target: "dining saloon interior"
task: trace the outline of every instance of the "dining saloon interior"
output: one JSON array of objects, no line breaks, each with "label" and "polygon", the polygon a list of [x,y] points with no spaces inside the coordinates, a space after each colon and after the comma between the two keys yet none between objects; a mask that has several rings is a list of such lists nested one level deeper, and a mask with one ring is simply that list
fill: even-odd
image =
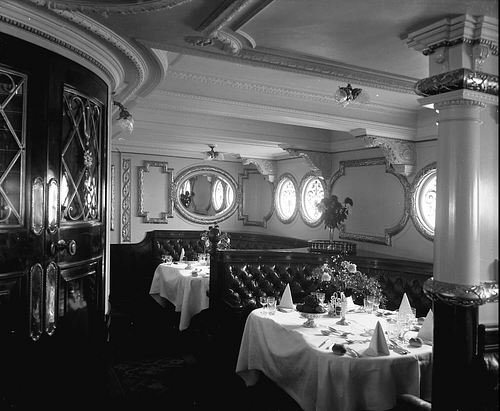
[{"label": "dining saloon interior", "polygon": [[[166,352],[177,340],[196,351],[195,361],[208,362],[211,371],[203,381],[194,374],[187,386],[209,386],[206,396],[228,397],[230,391],[220,374],[231,374],[248,391],[266,377],[304,410],[498,410],[498,142],[498,2],[494,0],[143,0],[0,0],[0,259],[1,401],[2,409],[31,409],[43,405],[64,409],[95,407],[110,381],[109,359],[136,337],[145,343],[132,354],[143,354],[159,343]],[[380,298],[379,308],[365,310],[361,282],[368,283]],[[389,339],[405,308],[412,318]],[[224,409],[248,410],[242,395]]]}]

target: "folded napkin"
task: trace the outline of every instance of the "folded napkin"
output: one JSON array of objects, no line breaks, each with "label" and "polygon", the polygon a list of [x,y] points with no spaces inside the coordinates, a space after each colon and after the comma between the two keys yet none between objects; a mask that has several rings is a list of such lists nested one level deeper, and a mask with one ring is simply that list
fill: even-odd
[{"label": "folded napkin", "polygon": [[389,355],[390,353],[388,348],[386,339],[381,325],[378,320],[369,346],[365,351],[363,355],[372,356],[376,356]]},{"label": "folded napkin", "polygon": [[293,309],[294,307],[291,292],[290,286],[291,285],[287,284],[283,293],[280,301],[279,308],[289,309]]},{"label": "folded napkin", "polygon": [[358,308],[360,307],[355,304],[354,304],[352,296],[350,296],[346,298],[346,300],[347,306],[346,304],[347,311],[350,311]]},{"label": "folded napkin", "polygon": [[179,261],[183,262],[182,261],[184,260],[185,252],[183,247],[181,250]]},{"label": "folded napkin", "polygon": [[424,342],[432,344],[433,340],[433,313],[430,309],[419,331],[417,336],[421,338]]},{"label": "folded napkin", "polygon": [[406,293],[404,293],[399,309],[399,315],[406,315],[407,313],[412,314],[412,309],[410,304]]}]

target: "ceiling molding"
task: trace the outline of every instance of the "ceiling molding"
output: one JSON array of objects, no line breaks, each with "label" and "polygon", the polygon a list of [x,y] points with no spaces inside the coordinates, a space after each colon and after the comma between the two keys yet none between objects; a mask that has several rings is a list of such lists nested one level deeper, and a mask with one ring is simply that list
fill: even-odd
[{"label": "ceiling molding", "polygon": [[169,45],[137,39],[137,41],[146,47],[160,49],[181,54],[186,54],[194,56],[230,62],[238,64],[244,64],[276,70],[285,71],[311,76],[326,78],[343,82],[347,80],[356,84],[402,93],[414,95],[414,85],[418,79],[405,78],[395,75],[391,76],[386,73],[365,70],[360,68],[324,60],[313,59],[312,57],[303,55],[291,57],[278,56],[269,52],[265,53],[261,50],[243,50],[237,56],[198,49]]},{"label": "ceiling molding", "polygon": [[[233,118],[250,119],[260,121],[271,121],[276,123],[348,132],[354,128],[366,128],[372,130],[377,130],[376,133],[387,137],[400,138],[415,141],[416,131],[413,127],[407,127],[336,115],[293,109],[284,108],[258,104],[193,95],[161,90],[157,90],[153,96],[162,96],[162,99],[155,104],[149,104],[149,101],[143,101],[143,105],[150,110],[157,110],[163,115],[167,112],[177,113],[177,112]],[[175,104],[173,98],[188,99],[198,102],[188,108],[183,104]],[[170,101],[163,105],[162,101]],[[203,105],[199,102],[206,103]]]},{"label": "ceiling molding", "polygon": [[[191,73],[172,70],[167,71],[167,77],[179,80],[196,82],[210,85],[228,87],[244,91],[257,92],[304,100],[313,101],[330,104],[335,107],[337,104],[333,96],[333,89],[331,95],[308,92],[301,91],[287,88],[247,82]],[[415,119],[416,115],[415,110],[393,107],[371,103],[364,104],[358,103],[354,100],[349,106],[377,112],[405,117]]]},{"label": "ceiling molding", "polygon": [[192,0],[150,0],[146,2],[140,2],[136,0],[130,0],[114,1],[112,5],[108,2],[104,4],[102,1],[89,1],[53,0],[28,0],[33,3],[51,10],[60,10],[73,12],[96,13],[100,14],[106,17],[111,14],[135,14],[169,9],[189,2]]}]

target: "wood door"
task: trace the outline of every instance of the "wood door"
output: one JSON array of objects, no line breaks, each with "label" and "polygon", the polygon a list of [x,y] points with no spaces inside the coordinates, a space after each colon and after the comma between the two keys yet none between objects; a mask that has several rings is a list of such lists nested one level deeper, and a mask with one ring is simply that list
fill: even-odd
[{"label": "wood door", "polygon": [[[107,159],[107,87],[95,74],[69,60],[37,46],[0,33],[0,337],[4,343],[1,349],[6,360],[0,373],[9,375],[9,384],[1,387],[2,397],[14,398],[19,391],[29,386],[40,404],[43,398],[50,404],[62,393],[77,389],[89,373],[79,371],[79,384],[69,373],[76,362],[82,370],[91,371],[104,339],[104,297],[106,226],[105,204]],[[27,406],[28,396],[15,406]]]}]

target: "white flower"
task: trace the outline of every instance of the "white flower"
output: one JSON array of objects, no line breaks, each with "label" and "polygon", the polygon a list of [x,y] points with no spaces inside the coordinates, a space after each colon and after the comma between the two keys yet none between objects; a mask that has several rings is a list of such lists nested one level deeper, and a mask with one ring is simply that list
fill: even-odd
[{"label": "white flower", "polygon": [[328,273],[323,273],[321,279],[321,281],[331,281],[332,278],[330,274]]},{"label": "white flower", "polygon": [[347,268],[346,266],[347,271],[351,273],[355,273],[357,271],[357,267],[356,264],[350,263],[348,263]]}]

